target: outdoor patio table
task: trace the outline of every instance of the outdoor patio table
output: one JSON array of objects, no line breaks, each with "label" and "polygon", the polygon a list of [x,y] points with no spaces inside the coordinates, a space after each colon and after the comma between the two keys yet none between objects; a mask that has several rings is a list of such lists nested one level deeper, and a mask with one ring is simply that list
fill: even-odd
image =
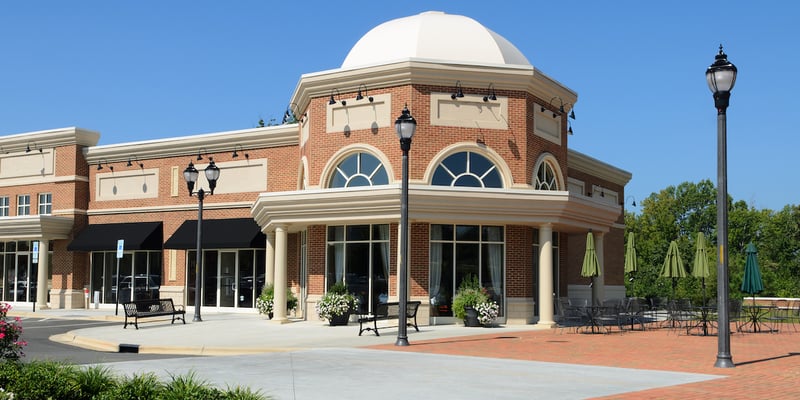
[{"label": "outdoor patio table", "polygon": [[687,326],[687,334],[691,332],[692,329],[701,329],[699,335],[704,336],[709,336],[709,328],[713,328],[713,319],[710,319],[710,316],[716,315],[717,310],[717,306],[702,306],[695,308],[695,315],[698,317],[695,323]]},{"label": "outdoor patio table", "polygon": [[609,331],[606,325],[611,322],[608,311],[615,307],[599,306],[585,306],[586,318],[587,324],[584,326],[589,329],[588,333],[608,333]]},{"label": "outdoor patio table", "polygon": [[[763,318],[768,315],[775,306],[769,305],[754,305],[743,305],[742,307],[744,316],[748,319],[738,328],[741,333],[743,331],[757,333],[768,332],[772,332],[773,330],[770,326],[763,322]],[[768,328],[765,331],[764,328]]]}]

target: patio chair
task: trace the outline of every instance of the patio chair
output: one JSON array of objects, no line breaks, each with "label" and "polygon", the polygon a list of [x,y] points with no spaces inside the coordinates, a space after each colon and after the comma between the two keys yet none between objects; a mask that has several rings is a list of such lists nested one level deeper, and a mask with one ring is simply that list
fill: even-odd
[{"label": "patio chair", "polygon": [[668,316],[666,322],[671,329],[682,330],[689,327],[693,321],[697,318],[692,307],[690,299],[677,299],[672,301],[668,307]]},{"label": "patio chair", "polygon": [[622,331],[622,315],[624,311],[622,299],[610,299],[603,301],[602,306],[597,309],[594,317],[595,323],[604,329],[606,333],[610,332],[610,327],[616,326]]},{"label": "patio chair", "polygon": [[576,331],[585,324],[585,312],[583,308],[584,307],[572,305],[568,299],[561,298],[557,304],[557,309],[558,317],[557,326],[560,332],[566,329],[572,328]]},{"label": "patio chair", "polygon": [[795,332],[798,332],[797,326],[800,325],[800,300],[795,300],[790,303],[789,309],[790,307],[789,317],[790,315],[790,321]]},{"label": "patio chair", "polygon": [[729,305],[728,309],[729,323],[734,323],[737,332],[741,332],[741,327],[745,320],[742,311],[742,299],[729,299]]},{"label": "patio chair", "polygon": [[635,329],[635,325],[638,323],[643,331],[645,328],[645,323],[650,321],[647,315],[648,309],[649,311],[648,303],[645,299],[639,298],[629,298],[626,302],[624,309],[620,314],[621,322],[624,327],[630,325],[630,329]]},{"label": "patio chair", "polygon": [[657,321],[665,321],[668,317],[668,309],[669,303],[667,299],[662,297],[655,297],[650,299],[650,310],[649,315]]},{"label": "patio chair", "polygon": [[782,328],[784,323],[789,323],[789,317],[790,319],[789,310],[789,300],[776,300],[772,302],[773,308],[769,312],[765,319],[770,326],[770,332],[777,332],[778,328],[777,324],[781,324]]}]

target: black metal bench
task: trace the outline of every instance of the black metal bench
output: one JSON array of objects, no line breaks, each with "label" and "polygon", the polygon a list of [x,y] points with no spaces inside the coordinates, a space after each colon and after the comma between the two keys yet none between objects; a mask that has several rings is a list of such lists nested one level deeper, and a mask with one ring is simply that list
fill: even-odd
[{"label": "black metal bench", "polygon": [[[382,320],[399,319],[400,306],[398,302],[390,302],[388,303],[380,303],[376,305],[373,313],[368,313],[360,314],[358,319],[359,325],[359,337],[365,331],[374,331],[376,336],[380,336],[378,329],[377,321]],[[416,318],[418,309],[421,304],[421,301],[408,301],[406,305],[406,326],[413,326],[418,333],[419,331]],[[384,325],[380,328],[386,328]],[[398,324],[403,322],[398,321]]]},{"label": "black metal bench", "polygon": [[182,306],[175,307],[172,299],[167,299],[157,299],[137,300],[123,303],[125,315],[125,323],[123,329],[127,328],[129,318],[133,319],[132,323],[138,330],[138,319],[163,316],[172,316],[172,323],[179,319],[185,324],[185,311]]}]

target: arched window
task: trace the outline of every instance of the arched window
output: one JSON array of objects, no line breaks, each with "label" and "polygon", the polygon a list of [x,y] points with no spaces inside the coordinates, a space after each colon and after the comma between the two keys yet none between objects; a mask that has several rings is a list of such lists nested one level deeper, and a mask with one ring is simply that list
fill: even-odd
[{"label": "arched window", "polygon": [[536,176],[535,187],[538,190],[559,190],[557,176],[553,167],[550,163],[546,161],[542,161],[538,167]]},{"label": "arched window", "polygon": [[442,161],[437,167],[433,175],[432,184],[439,186],[479,187],[496,188],[503,188],[502,180],[497,168],[492,161],[480,154],[472,152],[460,152],[449,156]]},{"label": "arched window", "polygon": [[368,153],[361,152],[350,155],[339,163],[335,169],[329,183],[329,188],[354,187],[363,186],[388,185],[388,175],[382,163],[374,156]]},{"label": "arched window", "polygon": [[535,166],[535,174],[532,179],[532,186],[537,190],[557,191],[561,190],[565,190],[564,179],[561,173],[558,160],[550,153],[545,152],[540,155]]}]

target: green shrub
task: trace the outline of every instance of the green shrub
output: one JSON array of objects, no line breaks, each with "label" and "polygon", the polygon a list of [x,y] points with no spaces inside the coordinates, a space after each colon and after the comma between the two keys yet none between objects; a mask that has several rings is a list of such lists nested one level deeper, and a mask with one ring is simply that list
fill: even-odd
[{"label": "green shrub", "polygon": [[476,275],[467,275],[461,282],[457,291],[452,301],[452,309],[455,317],[459,319],[464,319],[466,316],[466,306],[473,307],[473,308],[478,304],[486,302],[489,300],[489,296],[481,286]]},{"label": "green shrub", "polygon": [[0,400],[52,399],[57,400],[152,400],[264,400],[269,398],[256,391],[238,386],[222,390],[197,377],[194,372],[178,376],[172,376],[170,381],[165,384],[154,373],[134,374],[129,377],[118,377],[106,366],[93,366],[82,368],[72,365],[54,361],[34,361],[27,363],[15,361],[0,362]]},{"label": "green shrub", "polygon": [[232,388],[228,387],[226,391],[222,394],[221,399],[228,400],[265,400],[269,398],[261,394],[260,390],[258,391],[252,391],[251,389],[239,386],[237,386]]},{"label": "green shrub", "polygon": [[33,361],[21,364],[20,374],[17,380],[8,384],[6,390],[15,394],[15,400],[32,400],[49,399],[70,400],[79,398],[77,394],[78,390],[73,379],[77,370],[75,366],[55,361]]},{"label": "green shrub", "polygon": [[81,399],[90,400],[96,398],[97,396],[107,392],[112,392],[117,385],[117,378],[109,368],[104,366],[92,366],[85,368],[80,368],[75,371],[73,379],[78,391],[77,398]]},{"label": "green shrub", "polygon": [[[273,312],[274,300],[274,285],[270,283],[265,285],[261,293],[256,300],[256,307],[260,314],[268,314]],[[287,312],[296,308],[298,304],[298,300],[289,287],[287,289],[287,297],[286,301],[287,305]]]},{"label": "green shrub", "polygon": [[20,376],[22,367],[22,363],[15,361],[5,361],[0,363],[0,388],[8,388],[11,383],[18,381]]},{"label": "green shrub", "polygon": [[158,399],[161,392],[164,386],[153,373],[146,373],[142,374],[134,374],[130,377],[122,378],[112,390],[96,397],[99,400],[131,400]]},{"label": "green shrub", "polygon": [[197,377],[194,371],[184,375],[171,376],[171,381],[166,384],[159,398],[161,400],[187,400],[191,399],[204,400],[219,399],[221,395],[220,391],[213,387],[208,382]]}]

